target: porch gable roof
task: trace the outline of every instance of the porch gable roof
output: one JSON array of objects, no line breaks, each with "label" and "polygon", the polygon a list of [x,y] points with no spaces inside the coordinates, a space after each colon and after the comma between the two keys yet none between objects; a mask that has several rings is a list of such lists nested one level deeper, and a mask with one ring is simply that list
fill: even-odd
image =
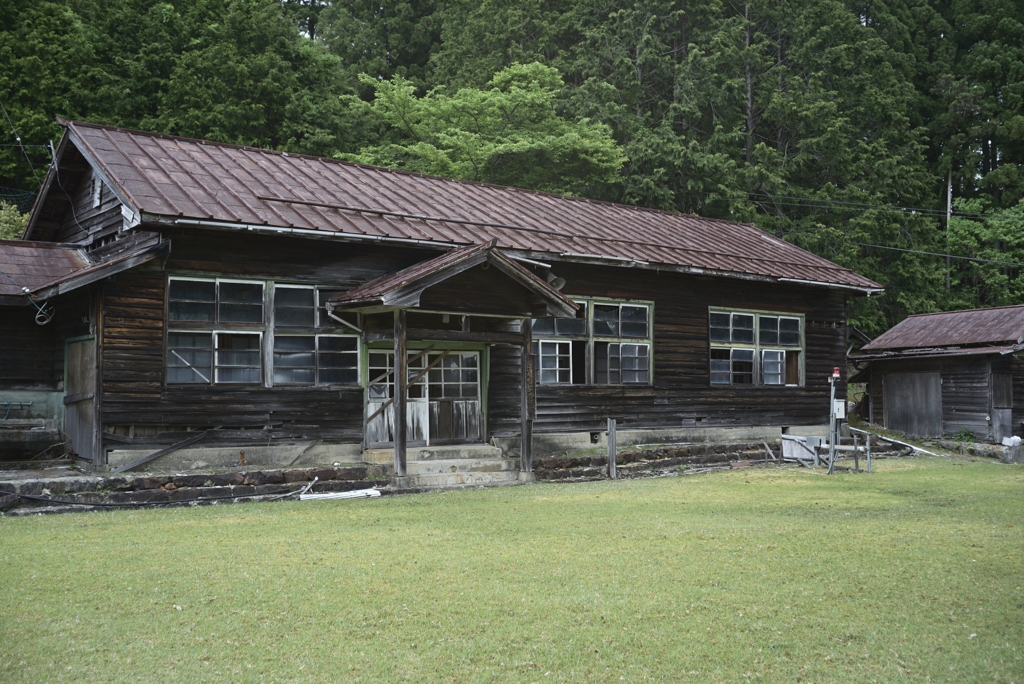
[{"label": "porch gable roof", "polygon": [[574,317],[579,306],[553,287],[507,256],[495,247],[495,241],[482,244],[457,248],[399,271],[370,281],[354,289],[330,299],[327,304],[331,310],[377,308],[417,308],[424,291],[474,267],[488,264],[526,291],[534,306],[533,314],[538,317]]}]

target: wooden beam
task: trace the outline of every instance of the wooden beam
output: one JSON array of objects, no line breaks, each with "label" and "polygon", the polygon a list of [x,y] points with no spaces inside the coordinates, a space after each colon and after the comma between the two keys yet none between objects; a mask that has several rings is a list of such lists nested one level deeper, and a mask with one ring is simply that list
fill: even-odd
[{"label": "wooden beam", "polygon": [[532,318],[524,318],[522,323],[521,376],[521,449],[520,472],[532,472],[532,451],[533,439],[532,435],[535,405],[535,388],[534,367],[532,353]]},{"label": "wooden beam", "polygon": [[394,366],[395,370],[393,435],[394,441],[394,464],[396,477],[404,477],[406,472],[407,423],[406,412],[406,398],[408,374],[407,343],[407,310],[399,309],[394,312]]},{"label": "wooden beam", "polygon": [[116,473],[124,472],[154,460],[162,456],[195,443],[206,437],[212,430],[208,430],[200,433],[195,436],[163,449],[150,454],[130,463],[113,469],[109,472]]},{"label": "wooden beam", "polygon": [[[413,328],[407,330],[407,339],[419,341],[426,340],[469,342],[492,344],[521,345],[523,336],[515,333],[501,332],[466,332],[454,330],[442,330]],[[394,339],[392,334],[380,332],[365,332],[363,340],[367,342],[382,341],[390,341]]]}]

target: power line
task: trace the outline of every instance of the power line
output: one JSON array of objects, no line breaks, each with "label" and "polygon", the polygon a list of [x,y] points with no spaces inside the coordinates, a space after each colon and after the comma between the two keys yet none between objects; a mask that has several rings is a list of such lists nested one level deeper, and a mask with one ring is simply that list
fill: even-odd
[{"label": "power line", "polygon": [[17,145],[20,147],[23,154],[31,169],[35,179],[40,188],[43,186],[28,155],[22,142],[6,109],[1,100],[0,102],[0,106],[8,122],[17,142]]},{"label": "power line", "polygon": [[[835,239],[835,241],[855,245],[917,254],[950,258],[974,262],[998,264],[1024,268],[1024,263],[1002,261],[954,255],[950,254],[929,252],[928,251],[908,249],[841,239]],[[796,235],[821,240],[825,240],[834,239],[827,236],[815,235],[811,233],[796,231],[782,231],[783,233]]]},{"label": "power line", "polygon": [[[818,209],[829,209],[829,205],[839,205],[849,207],[848,211],[884,211],[903,214],[908,212],[930,216],[945,217],[946,213],[944,210],[877,204],[851,202],[836,200],[777,195],[766,193],[749,193],[754,196],[769,198],[775,205],[800,207]],[[953,211],[952,216],[960,218],[1006,220],[1024,221],[1024,216],[962,212]],[[756,204],[766,204],[763,200],[749,199]],[[798,200],[794,202],[778,202],[777,199],[790,200]]]}]

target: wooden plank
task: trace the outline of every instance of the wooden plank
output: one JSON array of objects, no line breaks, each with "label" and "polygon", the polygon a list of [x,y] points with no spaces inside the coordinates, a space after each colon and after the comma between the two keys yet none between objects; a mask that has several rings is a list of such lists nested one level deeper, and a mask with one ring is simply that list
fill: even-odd
[{"label": "wooden plank", "polygon": [[394,312],[394,359],[395,373],[394,412],[395,418],[393,422],[394,444],[394,459],[395,475],[403,478],[406,474],[407,426],[406,405],[408,370],[406,327],[407,323],[407,313],[405,309],[399,309]]},{"label": "wooden plank", "polygon": [[113,469],[109,472],[118,473],[127,471],[154,460],[160,457],[195,443],[205,438],[211,431],[204,431],[199,434],[176,444],[143,457],[125,465]]},{"label": "wooden plank", "polygon": [[522,322],[521,375],[521,449],[520,472],[532,472],[533,422],[534,424],[535,389],[534,366],[532,354],[532,319],[524,318]]},{"label": "wooden plank", "polygon": [[617,469],[616,458],[617,452],[616,429],[616,420],[613,418],[609,418],[607,432],[607,448],[608,470],[610,479],[617,479]]}]

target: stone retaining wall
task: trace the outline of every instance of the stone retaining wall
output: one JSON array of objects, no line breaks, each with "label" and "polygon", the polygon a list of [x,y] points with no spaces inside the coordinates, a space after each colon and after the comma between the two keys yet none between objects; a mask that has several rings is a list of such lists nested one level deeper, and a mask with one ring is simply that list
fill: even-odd
[{"label": "stone retaining wall", "polygon": [[[221,497],[224,503],[235,502],[238,497],[258,497],[285,490],[297,491],[318,478],[311,492],[340,492],[386,486],[389,482],[387,468],[380,466],[353,466],[349,467],[323,467],[296,469],[242,471],[221,473],[95,477],[87,476],[10,480],[0,483],[0,496],[7,494],[25,494],[84,504],[132,504],[165,503],[171,505],[198,498]],[[66,512],[70,510],[89,510],[85,507],[19,498],[15,501],[5,497],[5,506],[18,506],[8,513],[29,514],[37,512]]]},{"label": "stone retaining wall", "polygon": [[[656,476],[680,472],[681,470],[744,462],[771,460],[762,444],[750,443],[726,444],[709,444],[705,443],[619,451],[616,456],[616,468],[618,477],[623,478]],[[534,464],[534,473],[537,480],[595,480],[608,478],[607,456],[569,456],[537,459]],[[781,455],[781,443],[774,442],[768,444],[777,458]]]}]

